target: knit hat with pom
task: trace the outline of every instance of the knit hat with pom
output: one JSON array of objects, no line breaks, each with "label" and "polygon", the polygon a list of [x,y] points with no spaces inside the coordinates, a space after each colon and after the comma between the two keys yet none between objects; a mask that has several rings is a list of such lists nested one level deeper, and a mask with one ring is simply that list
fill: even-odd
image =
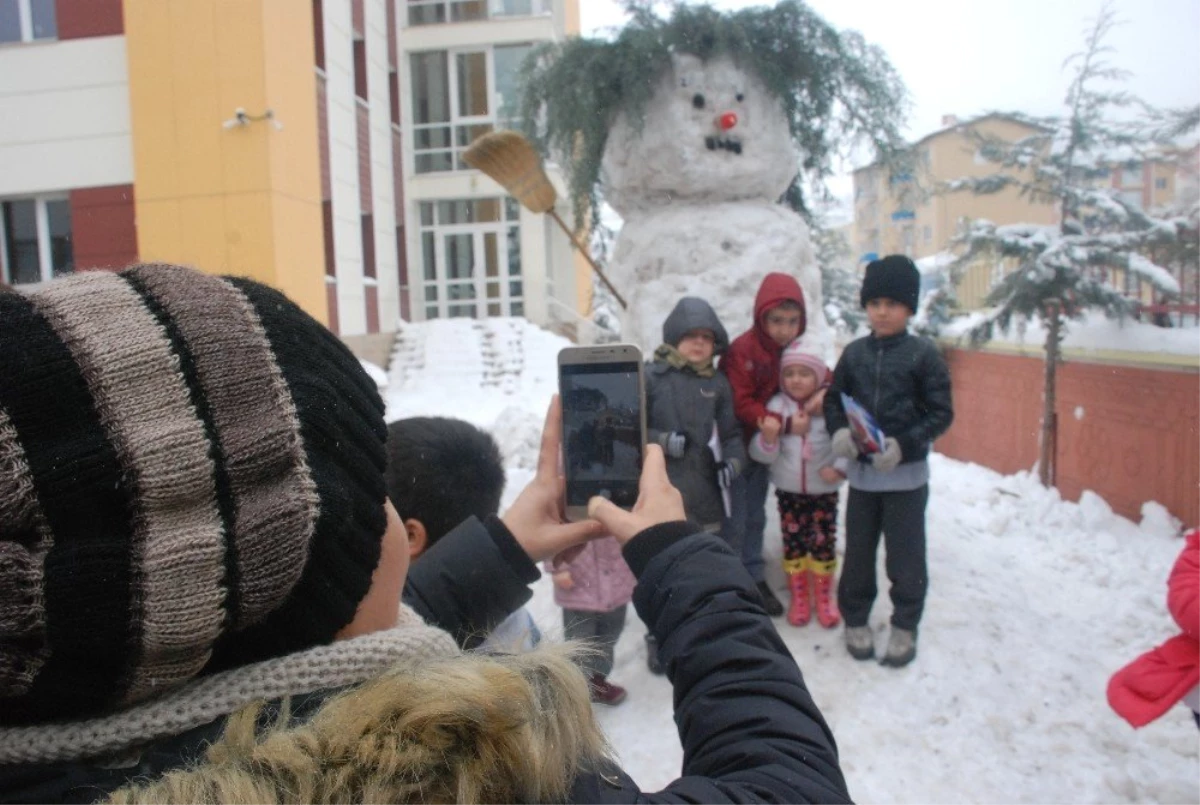
[{"label": "knit hat with pom", "polygon": [[211,276],[174,265],[140,265],[118,272],[85,272],[21,291],[0,288],[0,725],[92,716],[173,690],[195,677],[329,642],[352,620],[378,562],[386,520],[384,509],[385,430],[381,397],[357,360],[335,336],[277,291],[247,279]]}]

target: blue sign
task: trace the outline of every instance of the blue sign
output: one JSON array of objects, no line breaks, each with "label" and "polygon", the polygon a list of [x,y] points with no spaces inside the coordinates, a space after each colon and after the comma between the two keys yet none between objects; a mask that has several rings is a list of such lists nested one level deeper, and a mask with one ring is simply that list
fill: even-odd
[{"label": "blue sign", "polygon": [[878,252],[867,252],[860,257],[859,262],[870,262],[879,259]]},{"label": "blue sign", "polygon": [[915,212],[911,210],[899,210],[892,213],[890,218],[894,221],[907,220],[911,220],[915,219]]}]

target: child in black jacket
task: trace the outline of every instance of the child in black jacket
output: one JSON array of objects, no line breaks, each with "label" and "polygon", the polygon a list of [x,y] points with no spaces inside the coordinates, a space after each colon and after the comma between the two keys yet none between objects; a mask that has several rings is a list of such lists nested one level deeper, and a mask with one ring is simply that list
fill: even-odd
[{"label": "child in black jacket", "polygon": [[[881,530],[886,543],[886,567],[894,609],[888,647],[881,664],[893,667],[905,666],[915,657],[917,628],[923,609],[928,582],[925,540],[925,510],[928,499],[929,468],[926,458],[933,441],[949,427],[953,418],[949,370],[932,341],[907,333],[908,319],[917,312],[920,274],[908,256],[890,255],[868,264],[860,295],[873,332],[847,345],[839,361],[824,404],[826,426],[833,438],[833,453],[855,461],[848,470],[849,490],[846,518],[846,547],[837,601],[846,625],[847,651],[859,661],[874,657],[874,642],[867,620],[876,595],[876,556]],[[852,435],[841,397],[843,392],[868,410],[886,436],[882,450],[865,456]]]}]

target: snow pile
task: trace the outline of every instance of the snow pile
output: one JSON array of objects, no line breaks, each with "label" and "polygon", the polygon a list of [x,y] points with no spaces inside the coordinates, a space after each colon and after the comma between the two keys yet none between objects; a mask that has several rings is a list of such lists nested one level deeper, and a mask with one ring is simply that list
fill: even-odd
[{"label": "snow pile", "polygon": [[535,419],[538,433],[550,399],[557,389],[557,353],[571,342],[519,318],[496,317],[482,320],[449,319],[404,325],[398,334],[389,370],[390,382],[386,397],[388,421],[418,415],[457,417],[496,431],[502,416],[507,423],[501,446],[520,453],[518,430],[527,434],[528,426],[512,424],[517,419]]},{"label": "snow pile", "polygon": [[[1100,311],[1084,311],[1082,319],[1067,322],[1064,349],[1085,351],[1111,350],[1178,355],[1200,356],[1200,328],[1162,328],[1143,322],[1109,319]],[[993,341],[1021,346],[1039,352],[1045,341],[1045,329],[1040,320],[1018,319],[1007,332],[996,331]],[[943,327],[941,333],[943,338],[964,338],[971,328],[982,321],[984,313],[976,313],[955,320]]]}]

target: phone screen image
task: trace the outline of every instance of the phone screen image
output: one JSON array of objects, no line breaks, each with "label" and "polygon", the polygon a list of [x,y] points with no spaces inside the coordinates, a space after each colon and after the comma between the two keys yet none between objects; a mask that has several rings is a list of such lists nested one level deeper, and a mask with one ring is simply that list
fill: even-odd
[{"label": "phone screen image", "polygon": [[560,386],[563,414],[564,464],[568,506],[585,506],[591,497],[599,495],[624,508],[631,508],[637,498],[642,455],[640,398],[638,363],[620,362],[560,366]]}]

